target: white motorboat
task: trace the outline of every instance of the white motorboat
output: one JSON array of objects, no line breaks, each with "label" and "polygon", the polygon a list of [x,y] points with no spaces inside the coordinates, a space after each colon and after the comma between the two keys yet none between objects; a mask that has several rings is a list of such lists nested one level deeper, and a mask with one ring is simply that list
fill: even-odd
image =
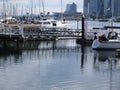
[{"label": "white motorboat", "polygon": [[119,34],[120,32],[116,31],[118,32],[116,32],[112,30],[112,32],[109,32],[108,35],[104,36],[106,35],[100,36],[99,37],[99,38],[94,40],[92,44],[92,48],[97,50],[101,50],[99,49],[103,50],[108,49],[106,50],[120,49],[120,35]]},{"label": "white motorboat", "polygon": [[64,22],[58,21],[53,19],[49,19],[47,20],[42,20],[40,25],[40,29],[43,30],[61,30],[59,31],[64,30],[69,30],[71,28]]}]

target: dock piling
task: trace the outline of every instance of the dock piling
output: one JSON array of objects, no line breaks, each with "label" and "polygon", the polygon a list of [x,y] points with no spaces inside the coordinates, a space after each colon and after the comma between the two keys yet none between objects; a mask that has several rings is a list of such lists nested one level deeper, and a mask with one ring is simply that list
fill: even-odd
[{"label": "dock piling", "polygon": [[85,21],[84,23],[85,18],[83,14],[82,19],[82,44],[84,44],[85,40],[85,26],[84,28],[85,24],[84,25]]}]

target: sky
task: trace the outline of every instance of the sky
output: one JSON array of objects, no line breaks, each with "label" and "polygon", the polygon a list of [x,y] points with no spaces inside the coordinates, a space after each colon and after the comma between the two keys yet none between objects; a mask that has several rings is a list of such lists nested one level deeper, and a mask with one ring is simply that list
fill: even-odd
[{"label": "sky", "polygon": [[[45,0],[45,6],[48,6],[46,8],[48,11],[50,7],[51,12],[52,10],[55,11],[60,11],[61,9],[61,3],[60,5],[61,1],[61,0],[51,0],[53,2],[49,2],[51,1],[49,0]],[[77,4],[77,11],[82,12],[83,10],[83,0],[62,0],[62,1],[63,10],[64,12],[66,8],[66,4],[72,4],[73,2]]]},{"label": "sky", "polygon": [[[17,6],[17,10],[19,7],[19,11],[21,11],[21,9],[25,11],[25,10],[29,11],[31,11],[27,9],[29,8],[30,10],[31,6],[32,5],[33,5],[34,11],[34,12],[38,12],[39,11],[39,7],[42,7],[40,8],[41,12],[43,9],[41,4],[39,4],[39,1],[42,1],[40,0],[0,0],[0,5],[1,3],[0,8],[2,8],[3,2],[4,1],[4,2],[8,2],[9,4]],[[61,12],[61,0],[43,0],[44,4],[44,8],[45,12]],[[62,11],[64,12],[66,8],[67,3],[68,4],[72,4],[74,2],[76,5],[77,3],[77,11],[79,12],[83,12],[83,0],[62,0]]]}]

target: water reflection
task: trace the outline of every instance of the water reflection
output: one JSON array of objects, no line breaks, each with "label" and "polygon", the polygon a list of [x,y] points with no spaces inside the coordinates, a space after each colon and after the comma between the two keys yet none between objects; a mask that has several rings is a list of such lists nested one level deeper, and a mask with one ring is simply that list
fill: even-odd
[{"label": "water reflection", "polygon": [[0,67],[5,67],[5,63],[6,64],[10,63],[8,64],[13,63],[22,63],[22,59],[20,59],[20,56],[22,53],[21,49],[20,51],[19,49],[6,47],[7,48],[0,48]]},{"label": "water reflection", "polygon": [[[120,68],[119,66],[120,58],[119,53],[115,51],[94,51],[94,64],[97,68],[94,69],[99,69],[100,67],[108,69],[106,68],[110,69],[109,68],[111,64],[111,62],[115,70],[117,67],[117,69]],[[99,63],[104,63],[102,64],[103,65],[105,64],[105,66],[102,66],[101,67],[101,64],[97,64]],[[115,69],[115,67],[116,67],[116,68]]]},{"label": "water reflection", "polygon": [[94,51],[94,69],[100,72],[103,71],[104,72],[108,72],[109,82],[109,90],[119,90],[116,88],[120,86],[116,86],[119,85],[120,81],[119,83],[119,80],[117,80],[119,75],[120,69],[120,64],[119,66],[120,62],[120,59],[119,52],[113,51]]},{"label": "water reflection", "polygon": [[[84,85],[87,87],[89,87],[89,89],[81,89],[84,90],[119,90],[118,87],[119,89],[120,77],[119,79],[120,73],[120,56],[119,52],[113,51],[96,51],[92,50],[90,46],[87,46],[81,45],[81,71],[83,75],[87,75],[86,74],[89,76],[83,77],[81,78],[88,79],[87,81],[89,81],[89,85]],[[92,78],[87,78],[90,77]],[[97,83],[94,83],[95,82]],[[98,88],[95,88],[96,87]]]},{"label": "water reflection", "polygon": [[[21,43],[23,42],[19,42],[19,47],[18,44],[15,42],[8,42],[6,47],[0,47],[0,66],[5,66],[2,64],[8,63],[8,62],[12,64],[13,62],[16,63],[21,63],[22,65],[23,61],[23,57],[39,57],[41,59],[45,58],[56,57],[54,56],[58,53],[62,54],[64,53],[68,54],[73,51],[73,52],[75,51],[74,48],[79,48],[77,47],[76,47],[75,40],[66,40],[68,41],[62,40],[58,40],[60,41],[32,41]],[[23,55],[26,54],[26,56]],[[76,49],[78,50],[80,49]]]},{"label": "water reflection", "polygon": [[81,46],[81,68],[85,67],[84,66],[84,57],[85,51],[85,47],[84,42]]},{"label": "water reflection", "polygon": [[0,90],[119,90],[120,86],[119,87],[120,81],[120,77],[119,79],[120,73],[120,69],[119,60],[120,58],[118,53],[114,51],[93,51],[90,46],[81,45],[77,45],[75,40],[58,40],[56,41],[51,41],[31,42],[20,43],[19,47],[15,46],[3,48],[0,48],[0,78]]}]

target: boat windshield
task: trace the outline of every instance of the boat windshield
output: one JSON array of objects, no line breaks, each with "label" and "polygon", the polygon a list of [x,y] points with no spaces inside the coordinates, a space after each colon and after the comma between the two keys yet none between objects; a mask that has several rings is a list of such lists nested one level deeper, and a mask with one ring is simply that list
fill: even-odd
[{"label": "boat windshield", "polygon": [[56,23],[56,21],[51,21],[52,23]]},{"label": "boat windshield", "polygon": [[108,39],[117,39],[118,37],[118,33],[116,32],[109,32],[108,35]]},{"label": "boat windshield", "polygon": [[50,22],[43,22],[43,24],[50,24]]}]

